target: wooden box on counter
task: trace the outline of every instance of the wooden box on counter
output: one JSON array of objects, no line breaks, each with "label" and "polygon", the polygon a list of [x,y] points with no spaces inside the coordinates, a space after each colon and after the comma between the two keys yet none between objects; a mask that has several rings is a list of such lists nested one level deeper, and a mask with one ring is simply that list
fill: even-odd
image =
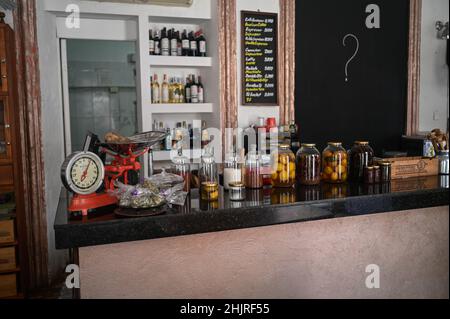
[{"label": "wooden box on counter", "polygon": [[377,162],[383,161],[384,162],[390,162],[392,166],[392,171],[391,176],[392,180],[418,177],[431,176],[439,175],[439,162],[437,158],[411,157],[401,157],[399,158],[392,158],[376,159]]}]

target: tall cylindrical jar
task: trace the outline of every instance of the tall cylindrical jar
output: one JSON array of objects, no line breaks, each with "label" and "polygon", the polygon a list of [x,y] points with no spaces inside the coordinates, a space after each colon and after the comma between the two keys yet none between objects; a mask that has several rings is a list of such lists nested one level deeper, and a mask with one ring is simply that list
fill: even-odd
[{"label": "tall cylindrical jar", "polygon": [[191,178],[190,161],[187,157],[183,156],[182,149],[180,149],[177,156],[172,159],[173,165],[172,164],[172,169],[173,173],[182,177],[183,177],[184,181],[184,191],[189,193],[191,189]]},{"label": "tall cylindrical jar", "polygon": [[338,142],[329,142],[327,148],[323,151],[322,158],[322,180],[329,183],[343,183],[347,181],[348,175],[348,163],[347,154],[346,150],[342,147],[342,143]]},{"label": "tall cylindrical jar", "polygon": [[214,152],[210,147],[206,148],[202,157],[202,162],[199,174],[200,184],[200,188],[201,200],[213,202],[214,201],[218,201],[219,197],[219,187],[218,172],[216,163],[214,157]]},{"label": "tall cylindrical jar", "polygon": [[230,188],[230,184],[235,183],[239,183],[243,182],[243,165],[239,157],[234,153],[233,153],[226,156],[224,166],[223,183],[224,189],[228,191]]},{"label": "tall cylindrical jar", "polygon": [[297,174],[300,184],[305,185],[316,185],[320,184],[321,161],[321,157],[320,153],[317,149],[315,144],[303,144],[299,151],[297,153]]},{"label": "tall cylindrical jar", "polygon": [[246,159],[245,164],[244,176],[245,186],[250,189],[259,189],[263,187],[263,176],[261,170],[261,157],[258,151],[256,145],[251,145],[250,150],[247,155]]},{"label": "tall cylindrical jar", "polygon": [[354,145],[350,151],[350,156],[349,160],[350,160],[349,170],[350,179],[354,181],[360,182],[364,181],[364,172],[365,168],[369,166],[373,166],[374,150],[370,147],[369,142],[359,141],[355,141]]},{"label": "tall cylindrical jar", "polygon": [[272,154],[272,166],[273,164],[272,173],[272,182],[274,187],[291,187],[295,184],[296,174],[296,159],[294,153],[290,149],[290,145],[286,144],[281,144],[277,152]]}]

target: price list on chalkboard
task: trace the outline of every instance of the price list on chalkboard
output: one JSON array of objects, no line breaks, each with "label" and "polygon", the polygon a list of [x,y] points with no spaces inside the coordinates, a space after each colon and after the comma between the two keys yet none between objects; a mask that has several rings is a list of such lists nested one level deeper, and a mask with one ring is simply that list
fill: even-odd
[{"label": "price list on chalkboard", "polygon": [[278,15],[274,13],[266,13],[242,11],[241,15],[242,45],[242,91],[243,105],[278,105],[278,79],[277,75],[278,21]]}]

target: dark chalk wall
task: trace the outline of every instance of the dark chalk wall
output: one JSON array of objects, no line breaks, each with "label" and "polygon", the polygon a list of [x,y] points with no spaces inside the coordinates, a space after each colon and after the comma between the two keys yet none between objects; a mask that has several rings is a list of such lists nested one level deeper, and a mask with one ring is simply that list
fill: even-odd
[{"label": "dark chalk wall", "polygon": [[[297,21],[296,82],[296,119],[299,124],[302,142],[315,142],[322,149],[328,141],[341,140],[348,149],[355,140],[369,140],[378,155],[383,150],[397,150],[400,146],[401,136],[404,132],[407,100],[407,68],[409,0],[375,0],[371,1],[351,0],[298,0],[296,11]],[[377,4],[380,8],[380,29],[367,29],[366,24],[366,8],[367,4]],[[359,40],[359,51],[348,67],[349,82],[345,82],[345,64],[355,51],[357,41],[348,37],[345,48],[341,42],[346,34],[354,34]]]}]

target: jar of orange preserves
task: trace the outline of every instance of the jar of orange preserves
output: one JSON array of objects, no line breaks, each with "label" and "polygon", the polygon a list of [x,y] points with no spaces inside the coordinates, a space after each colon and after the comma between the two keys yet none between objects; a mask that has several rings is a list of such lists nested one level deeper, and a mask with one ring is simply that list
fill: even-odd
[{"label": "jar of orange preserves", "polygon": [[296,157],[292,151],[290,150],[290,146],[286,144],[281,144],[277,152],[272,153],[272,183],[274,187],[291,187],[295,184],[296,178]]},{"label": "jar of orange preserves", "polygon": [[329,142],[327,148],[323,151],[322,158],[322,180],[326,182],[333,183],[343,183],[347,181],[348,175],[348,156],[346,150],[342,147],[342,143],[338,142]]}]

